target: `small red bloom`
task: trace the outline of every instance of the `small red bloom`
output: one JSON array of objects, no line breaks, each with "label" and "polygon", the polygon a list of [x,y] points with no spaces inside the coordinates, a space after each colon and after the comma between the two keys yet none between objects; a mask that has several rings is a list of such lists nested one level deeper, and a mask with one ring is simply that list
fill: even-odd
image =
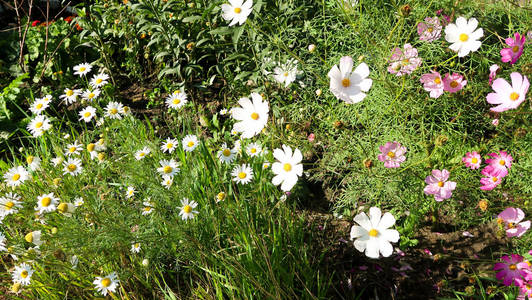
[{"label": "small red bloom", "polygon": [[38,25],[40,23],[42,23],[40,21],[36,20],[32,22],[32,27],[34,27]]}]

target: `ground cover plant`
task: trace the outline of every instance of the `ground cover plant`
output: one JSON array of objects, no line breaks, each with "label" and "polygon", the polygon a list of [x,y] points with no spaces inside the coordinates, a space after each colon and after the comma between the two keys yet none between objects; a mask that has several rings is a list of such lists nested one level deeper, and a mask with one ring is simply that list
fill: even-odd
[{"label": "ground cover plant", "polygon": [[18,1],[2,4],[0,75],[1,172],[0,195],[0,295],[8,299],[226,299],[532,299],[532,235],[530,230],[532,209],[532,152],[530,85],[531,73],[532,8],[529,1],[298,1],[245,1],[101,0],[73,3]]}]

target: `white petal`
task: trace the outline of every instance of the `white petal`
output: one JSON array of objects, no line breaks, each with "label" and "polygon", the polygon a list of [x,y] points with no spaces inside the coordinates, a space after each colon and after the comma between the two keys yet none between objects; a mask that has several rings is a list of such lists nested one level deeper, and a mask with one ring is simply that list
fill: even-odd
[{"label": "white petal", "polygon": [[364,78],[368,77],[370,72],[369,69],[368,65],[364,63],[359,64],[353,73],[354,73],[361,77],[359,78]]},{"label": "white petal", "polygon": [[380,247],[379,243],[379,239],[371,238],[370,238],[366,244],[366,248],[365,253],[366,256],[372,258],[379,258],[379,247]]},{"label": "white petal", "polygon": [[370,221],[366,214],[363,212],[360,213],[354,217],[354,221],[368,231],[372,229],[373,229]]},{"label": "white petal", "polygon": [[393,248],[391,244],[387,241],[383,239],[380,239],[379,241],[380,253],[381,253],[383,257],[389,257],[393,252]]},{"label": "white petal", "polygon": [[352,239],[358,238],[365,235],[368,235],[368,231],[363,228],[363,227],[357,225],[353,225],[351,229],[350,236],[351,240]]},{"label": "white petal", "polygon": [[352,69],[353,65],[353,61],[351,57],[349,56],[345,56],[340,59],[340,69],[342,76],[345,76],[345,74],[350,73]]},{"label": "white petal", "polygon": [[380,232],[383,238],[391,242],[395,242],[394,243],[398,241],[400,237],[399,232],[396,230],[391,229],[387,229],[385,230]]},{"label": "white petal", "polygon": [[369,212],[370,220],[372,227],[373,228],[377,228],[379,224],[381,217],[381,210],[377,207],[371,207]]},{"label": "white petal", "polygon": [[395,219],[393,215],[391,213],[387,212],[382,216],[382,217],[378,225],[378,228],[381,230],[387,229],[395,224]]}]

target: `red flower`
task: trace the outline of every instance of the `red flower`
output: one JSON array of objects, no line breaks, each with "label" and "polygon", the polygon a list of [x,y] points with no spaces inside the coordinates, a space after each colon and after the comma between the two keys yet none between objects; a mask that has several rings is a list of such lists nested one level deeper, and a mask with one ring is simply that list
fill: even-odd
[{"label": "red flower", "polygon": [[32,27],[34,27],[38,25],[40,23],[42,23],[40,21],[36,20],[32,22]]},{"label": "red flower", "polygon": [[67,23],[70,23],[73,19],[74,16],[68,16],[68,17],[64,19]]},{"label": "red flower", "polygon": [[76,23],[75,26],[78,31],[82,31],[83,29],[80,25]]}]

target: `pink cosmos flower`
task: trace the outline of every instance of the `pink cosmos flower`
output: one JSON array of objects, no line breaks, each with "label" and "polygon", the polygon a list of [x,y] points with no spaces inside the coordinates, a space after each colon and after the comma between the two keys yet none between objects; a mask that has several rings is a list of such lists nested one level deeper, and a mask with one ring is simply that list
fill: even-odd
[{"label": "pink cosmos flower", "polygon": [[525,297],[528,297],[528,299],[532,299],[532,280],[527,281],[519,280],[516,279],[516,282],[518,282],[520,289],[520,294],[516,300],[525,299]]},{"label": "pink cosmos flower", "polygon": [[[492,158],[486,160],[486,163],[490,165],[494,172],[496,171],[501,172],[502,172],[506,171],[506,174],[503,176],[506,176],[508,172],[507,171],[506,168],[510,169],[512,164],[513,158],[512,156],[505,151],[499,151],[499,154],[495,152],[487,154]],[[494,173],[492,172],[490,171],[490,173]]]},{"label": "pink cosmos flower", "polygon": [[499,67],[497,64],[493,64],[495,65],[490,66],[489,71],[490,69],[489,80],[489,84],[491,87],[492,82],[495,78]]},{"label": "pink cosmos flower", "polygon": [[510,74],[512,85],[510,85],[505,79],[499,78],[493,82],[492,89],[496,92],[487,94],[487,102],[491,104],[499,104],[498,106],[490,108],[491,111],[500,112],[516,108],[524,101],[529,88],[529,82],[526,76],[522,76],[519,72],[514,72]]},{"label": "pink cosmos flower", "polygon": [[505,41],[509,48],[505,48],[501,50],[500,49],[501,59],[502,62],[510,62],[510,64],[514,64],[519,58],[522,55],[524,46],[526,39],[524,35],[521,37],[519,33],[515,33],[514,38],[507,38]]},{"label": "pink cosmos flower", "polygon": [[527,275],[525,270],[519,268],[517,264],[523,261],[523,257],[517,254],[513,254],[510,256],[501,256],[502,263],[497,263],[493,266],[495,271],[500,270],[496,275],[497,280],[503,280],[503,285],[509,286],[513,284],[516,285],[518,284],[514,282],[516,278],[517,279],[522,279]]},{"label": "pink cosmos flower", "polygon": [[378,159],[383,162],[386,168],[396,168],[401,166],[399,165],[407,159],[404,155],[406,153],[407,149],[398,142],[394,141],[395,142],[387,142],[384,146],[380,146],[379,149],[382,154],[378,155]]},{"label": "pink cosmos flower", "polygon": [[434,41],[440,38],[441,34],[442,26],[441,26],[439,18],[435,17],[434,18],[426,17],[423,22],[419,22],[417,25],[417,31],[421,41],[425,41],[430,42]]},{"label": "pink cosmos flower", "polygon": [[486,166],[481,172],[482,176],[483,175],[488,177],[481,178],[480,181],[481,185],[480,189],[483,190],[489,191],[494,189],[497,185],[501,184],[502,180],[502,178],[507,174],[499,172],[494,172],[492,168],[490,166]]},{"label": "pink cosmos flower", "polygon": [[387,70],[392,74],[396,74],[396,76],[401,76],[405,74],[410,74],[421,65],[422,59],[418,55],[417,49],[412,47],[409,43],[404,45],[404,49],[403,52],[400,48],[396,48],[392,50],[392,55],[390,59],[390,65]]},{"label": "pink cosmos flower", "polygon": [[449,93],[454,93],[459,91],[467,84],[467,80],[464,80],[462,75],[461,75],[457,73],[453,73],[451,76],[448,72],[448,74],[446,74],[443,80],[444,87],[444,91],[451,92]]},{"label": "pink cosmos flower", "polygon": [[471,152],[467,152],[465,157],[462,158],[462,160],[465,164],[467,168],[468,167],[472,169],[476,169],[480,168],[480,165],[482,161],[481,156],[475,151]]},{"label": "pink cosmos flower", "polygon": [[510,207],[501,212],[498,216],[498,223],[504,222],[506,226],[505,227],[506,233],[508,237],[520,237],[530,228],[531,224],[531,220],[521,222],[525,215],[521,209],[517,208]]},{"label": "pink cosmos flower", "polygon": [[448,181],[449,176],[450,172],[445,169],[441,170],[433,170],[431,177],[430,175],[426,177],[425,181],[428,185],[424,189],[425,194],[430,195],[434,195],[436,201],[440,202],[445,199],[449,199],[452,195],[452,191],[456,188],[456,182]]},{"label": "pink cosmos flower", "polygon": [[426,91],[430,92],[430,97],[433,98],[437,98],[443,94],[444,90],[442,79],[439,73],[435,71],[431,71],[431,73],[427,73],[422,75],[420,79],[421,83],[423,83],[423,86]]}]

